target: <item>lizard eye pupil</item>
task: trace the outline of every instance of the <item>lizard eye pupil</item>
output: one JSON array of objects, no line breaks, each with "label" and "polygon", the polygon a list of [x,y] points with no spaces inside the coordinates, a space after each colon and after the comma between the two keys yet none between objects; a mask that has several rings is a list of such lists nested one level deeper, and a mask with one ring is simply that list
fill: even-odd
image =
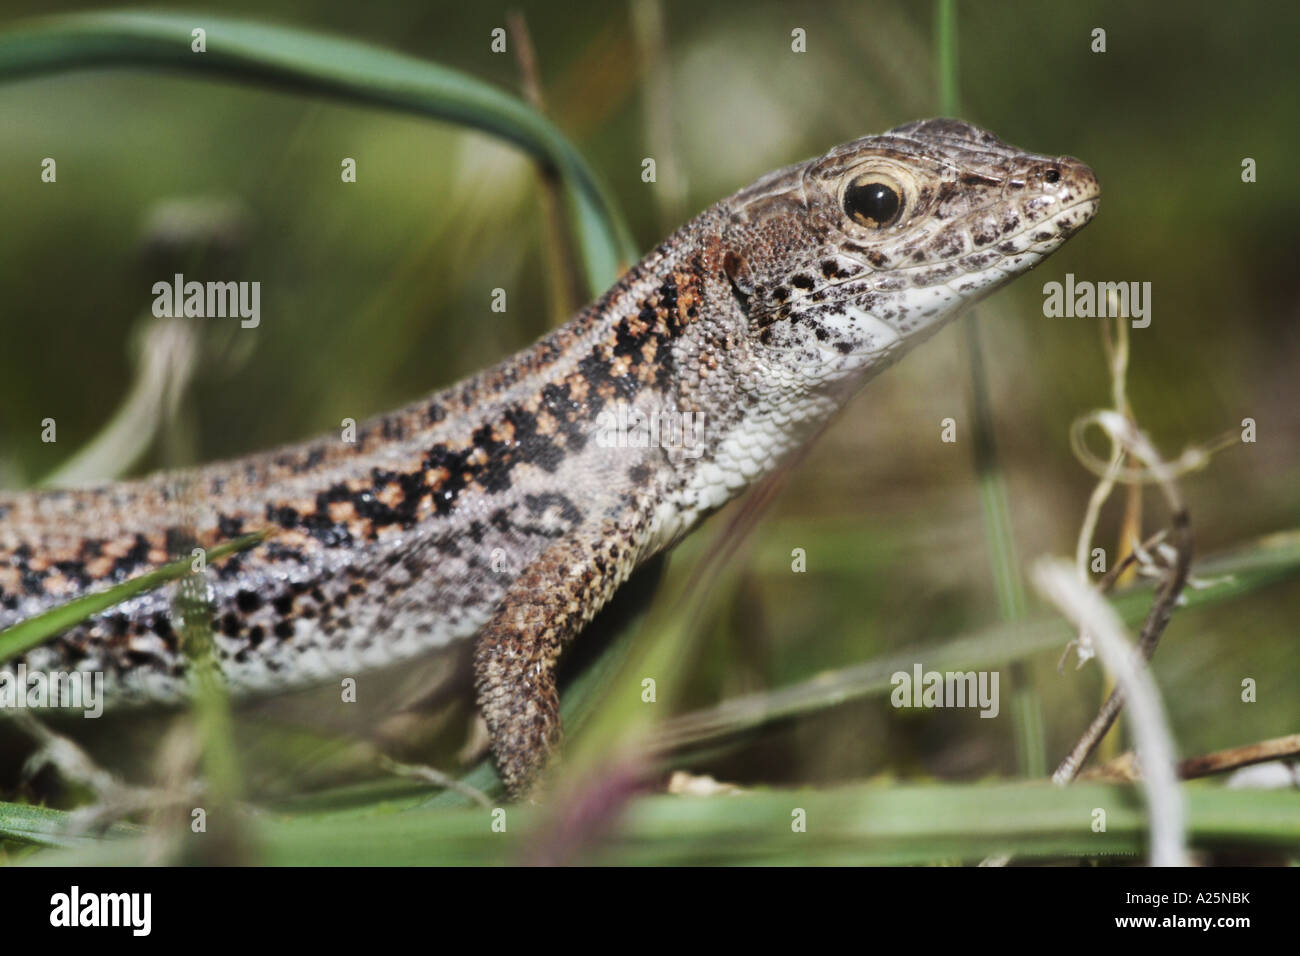
[{"label": "lizard eye pupil", "polygon": [[843,206],[846,214],[860,225],[875,228],[887,225],[897,217],[902,206],[898,193],[892,188],[884,183],[864,178],[851,183],[843,195]]}]

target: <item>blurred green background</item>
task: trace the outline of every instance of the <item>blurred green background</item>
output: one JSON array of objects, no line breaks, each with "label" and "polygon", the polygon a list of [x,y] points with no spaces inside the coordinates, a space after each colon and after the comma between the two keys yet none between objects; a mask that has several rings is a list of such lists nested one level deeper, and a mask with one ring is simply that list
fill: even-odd
[{"label": "blurred green background", "polygon": [[[100,430],[132,384],[129,343],[159,275],[143,251],[144,223],[162,201],[205,197],[238,203],[248,218],[241,250],[186,266],[195,278],[261,280],[261,328],[232,335],[219,321],[203,333],[189,454],[203,462],[305,438],[418,397],[519,349],[556,322],[538,179],[530,160],[498,141],[423,119],[172,73],[96,70],[0,84],[0,477],[11,488],[39,479]],[[1259,3],[1045,3],[959,3],[962,116],[1029,150],[1076,155],[1095,168],[1104,189],[1099,217],[1042,267],[979,308],[997,433],[1021,563],[1045,553],[1070,555],[1093,480],[1069,453],[1070,421],[1109,400],[1109,384],[1097,320],[1043,318],[1041,285],[1057,279],[1152,282],[1153,324],[1133,333],[1128,392],[1138,419],[1167,455],[1255,418],[1259,442],[1229,449],[1182,483],[1202,555],[1300,524],[1300,358],[1296,156],[1300,153],[1300,5]],[[177,3],[168,8],[246,17],[335,32],[447,64],[516,92],[521,77],[515,56],[490,52],[490,33],[519,8],[532,32],[548,112],[601,174],[645,250],[690,216],[769,170],[938,110],[931,4],[898,2],[646,4],[579,1],[554,4]],[[681,707],[696,707],[981,628],[999,619],[970,448],[969,374],[955,326],[866,389],[793,475],[740,553],[741,582],[716,594]],[[1237,601],[1175,617],[1154,666],[1183,756],[1297,731],[1300,721],[1299,592],[1287,581]],[[876,776],[965,780],[1017,772],[1004,668],[1002,719],[980,720],[975,711],[896,711],[881,697],[776,728],[693,768],[739,782],[820,782]],[[1102,689],[1098,667],[1057,674],[1055,649],[1037,656],[1025,675],[1044,697],[1047,756],[1053,766],[1095,710]],[[7,1],[0,25],[85,4]],[[647,57],[643,16],[661,9],[665,47]],[[1098,541],[1114,553],[1120,495],[1106,511]],[[670,575],[689,575],[701,549],[694,539],[673,558]],[[1239,702],[1241,678],[1258,680],[1260,704]],[[57,158],[58,185],[40,182],[40,160]],[[341,158],[357,159],[358,183],[340,184]],[[940,420],[958,420],[959,442],[940,443]],[[40,443],[43,418],[58,420],[59,443]],[[790,573],[791,549],[806,549],[808,574]],[[641,160],[657,158],[659,183],[641,182]],[[1092,28],[1106,28],[1108,52],[1090,53]],[[1258,161],[1258,183],[1241,183],[1242,158]],[[490,311],[492,288],[508,290],[508,312]],[[790,52],[792,28],[807,30],[807,53]],[[1149,496],[1148,532],[1164,519]],[[166,462],[157,449],[140,472]]]}]

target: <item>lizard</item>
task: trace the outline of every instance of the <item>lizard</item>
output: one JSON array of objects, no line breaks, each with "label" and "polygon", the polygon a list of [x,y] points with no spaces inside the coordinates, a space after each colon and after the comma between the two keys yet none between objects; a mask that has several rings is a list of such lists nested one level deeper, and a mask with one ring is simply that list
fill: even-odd
[{"label": "lizard", "polygon": [[[908,123],[770,173],[687,222],[567,323],[501,363],[405,407],[358,425],[352,442],[333,436],[183,472],[86,487],[0,493],[0,629],[173,560],[187,534],[204,548],[262,529],[275,536],[208,569],[215,654],[226,683],[234,693],[274,692],[415,658],[461,641],[472,640],[474,690],[502,779],[514,798],[532,793],[562,739],[555,666],[560,656],[637,567],[674,546],[706,517],[771,472],[821,429],[863,384],[972,305],[1051,254],[1095,216],[1100,190],[1092,169],[1074,158],[1025,152],[962,120],[936,119]],[[193,684],[166,594],[155,589],[93,616],[8,664],[33,671],[102,672],[109,704],[179,703]],[[650,421],[667,424],[655,442],[617,429]],[[199,504],[182,531],[178,486]]]}]

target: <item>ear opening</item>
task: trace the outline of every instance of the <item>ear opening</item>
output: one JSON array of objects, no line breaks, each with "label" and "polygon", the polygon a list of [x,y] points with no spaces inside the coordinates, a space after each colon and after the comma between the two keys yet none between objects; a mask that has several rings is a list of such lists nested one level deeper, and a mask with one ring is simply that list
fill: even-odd
[{"label": "ear opening", "polygon": [[729,250],[723,256],[723,270],[729,282],[733,294],[742,308],[748,312],[750,298],[754,290],[746,260],[733,251]]}]

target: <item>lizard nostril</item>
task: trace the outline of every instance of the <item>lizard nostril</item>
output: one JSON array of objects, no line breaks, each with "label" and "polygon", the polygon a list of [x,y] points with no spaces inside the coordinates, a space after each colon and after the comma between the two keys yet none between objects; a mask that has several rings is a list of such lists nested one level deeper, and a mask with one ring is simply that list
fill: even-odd
[{"label": "lizard nostril", "polygon": [[1044,178],[1047,183],[1052,184],[1057,183],[1060,179],[1060,173],[1059,169],[1055,167],[1050,167],[1044,174]]}]

